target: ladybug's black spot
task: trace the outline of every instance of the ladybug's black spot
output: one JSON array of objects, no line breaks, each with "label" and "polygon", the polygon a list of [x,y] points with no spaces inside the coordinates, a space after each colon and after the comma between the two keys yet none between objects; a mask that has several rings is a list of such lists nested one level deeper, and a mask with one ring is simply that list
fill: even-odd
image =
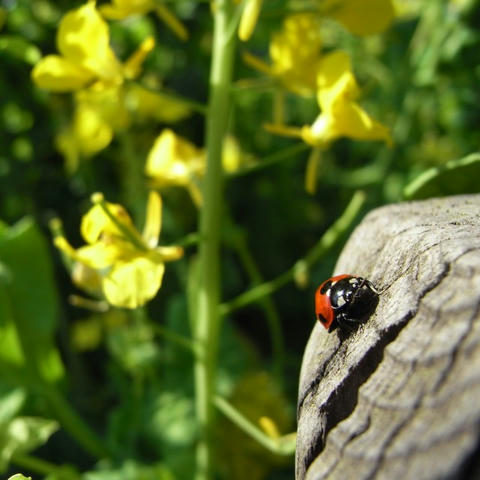
[{"label": "ladybug's black spot", "polygon": [[327,321],[327,319],[321,314],[318,315],[318,320],[319,320],[323,323],[325,324]]},{"label": "ladybug's black spot", "polygon": [[320,291],[320,292],[322,295],[326,293],[330,288],[332,283],[331,281],[328,281],[324,283]]}]

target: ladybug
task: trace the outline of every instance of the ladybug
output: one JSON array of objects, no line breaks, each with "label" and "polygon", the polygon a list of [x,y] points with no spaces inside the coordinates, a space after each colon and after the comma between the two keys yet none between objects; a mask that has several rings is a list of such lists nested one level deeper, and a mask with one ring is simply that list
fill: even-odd
[{"label": "ladybug", "polygon": [[317,320],[330,332],[339,327],[343,330],[350,330],[359,324],[367,320],[375,310],[379,300],[379,293],[370,281],[364,278],[348,274],[344,274],[332,277],[322,283],[315,292],[315,309]]}]

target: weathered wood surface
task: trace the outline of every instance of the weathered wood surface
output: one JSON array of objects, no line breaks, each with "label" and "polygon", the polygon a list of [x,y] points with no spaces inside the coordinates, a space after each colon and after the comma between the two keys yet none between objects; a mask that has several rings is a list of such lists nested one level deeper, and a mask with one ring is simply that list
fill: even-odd
[{"label": "weathered wood surface", "polygon": [[319,324],[315,325],[304,355],[299,390],[296,480],[342,479],[397,479],[480,478],[479,440],[480,432],[480,195],[469,195],[387,206],[371,212],[354,232],[339,259],[334,273],[352,273],[369,278],[380,289],[386,289],[373,316],[354,333],[342,337],[337,330],[329,334]]}]

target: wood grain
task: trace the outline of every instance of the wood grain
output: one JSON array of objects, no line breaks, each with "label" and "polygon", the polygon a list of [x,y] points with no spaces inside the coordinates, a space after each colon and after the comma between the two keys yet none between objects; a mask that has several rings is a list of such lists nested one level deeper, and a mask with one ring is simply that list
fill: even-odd
[{"label": "wood grain", "polygon": [[480,194],[392,205],[372,211],[352,234],[339,259],[334,274],[351,273],[368,277],[382,292],[377,310],[367,322],[349,336],[338,331],[328,334],[319,324],[315,325],[305,351],[299,385],[296,480],[343,479],[403,479],[480,478],[480,461],[474,453],[479,449],[480,429]]}]

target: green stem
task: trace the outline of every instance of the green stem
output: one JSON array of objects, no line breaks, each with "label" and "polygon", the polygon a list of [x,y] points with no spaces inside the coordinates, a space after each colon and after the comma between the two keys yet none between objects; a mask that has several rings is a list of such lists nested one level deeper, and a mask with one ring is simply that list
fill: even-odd
[{"label": "green stem", "polygon": [[144,243],[139,233],[135,231],[134,227],[128,226],[124,223],[120,222],[118,218],[112,213],[109,207],[102,194],[96,193],[91,196],[92,203],[99,205],[107,216],[114,224],[124,236],[126,238],[137,248],[142,251],[147,251],[148,247]]},{"label": "green stem", "polygon": [[273,293],[280,288],[294,279],[296,273],[300,270],[304,270],[309,268],[321,258],[336,244],[349,228],[360,211],[365,201],[366,197],[362,191],[357,191],[352,198],[344,212],[330,228],[325,233],[320,240],[307,254],[304,258],[298,261],[289,269],[274,279],[252,288],[220,306],[220,314],[225,315],[249,304],[258,301],[264,297]]},{"label": "green stem", "polygon": [[169,341],[185,350],[189,351],[190,353],[194,354],[196,350],[195,347],[195,343],[191,340],[168,329],[160,325],[154,324],[153,323],[152,327],[155,333]]},{"label": "green stem", "polygon": [[199,268],[196,303],[194,338],[197,349],[194,368],[196,402],[195,406],[199,432],[196,456],[197,463],[196,480],[206,480],[212,477],[213,470],[212,439],[212,430],[214,419],[212,400],[215,382],[219,331],[220,327],[219,304],[220,296],[219,253],[222,200],[222,176],[221,154],[231,102],[231,85],[235,44],[235,35],[230,34],[233,1],[229,0],[217,0],[214,5],[214,27],[209,100],[206,133],[207,165],[203,188],[204,203],[200,213],[200,227]]},{"label": "green stem", "polygon": [[108,457],[109,453],[107,449],[96,435],[64,398],[54,387],[48,384],[44,383],[40,388],[47,399],[56,417],[64,429],[69,432],[74,439],[88,452],[93,456],[99,459]]},{"label": "green stem", "polygon": [[244,416],[232,405],[220,396],[215,396],[213,400],[216,407],[228,418],[246,433],[254,439],[265,448],[274,453],[280,455],[285,455],[290,456],[295,452],[296,434],[294,433],[285,435],[277,438],[273,438],[267,435],[248,419]]},{"label": "green stem", "polygon": [[47,383],[31,368],[26,368],[16,367],[9,363],[0,361],[0,371],[3,377],[7,378],[12,384],[26,387],[30,390],[43,396],[48,402],[52,412],[52,417],[58,420],[61,425],[85,450],[98,459],[108,457],[109,453],[100,440],[96,435],[78,414],[58,391],[55,387]]},{"label": "green stem", "polygon": [[81,476],[70,467],[68,469],[51,463],[28,454],[17,452],[12,457],[11,462],[22,468],[47,476],[53,476],[60,480],[80,480]]},{"label": "green stem", "polygon": [[303,142],[299,142],[287,148],[281,150],[265,157],[250,165],[242,168],[234,172],[226,174],[229,177],[234,177],[246,175],[271,166],[282,161],[295,159],[296,155],[306,151],[311,147]]},{"label": "green stem", "polygon": [[[273,371],[279,385],[283,384],[283,368],[285,356],[284,340],[280,318],[272,298],[269,295],[260,300],[260,304],[264,311],[270,332],[271,343],[273,362]],[[260,271],[249,249],[245,235],[239,233],[233,237],[231,242],[233,248],[239,257],[248,276],[253,285],[259,285],[264,281]]]}]

